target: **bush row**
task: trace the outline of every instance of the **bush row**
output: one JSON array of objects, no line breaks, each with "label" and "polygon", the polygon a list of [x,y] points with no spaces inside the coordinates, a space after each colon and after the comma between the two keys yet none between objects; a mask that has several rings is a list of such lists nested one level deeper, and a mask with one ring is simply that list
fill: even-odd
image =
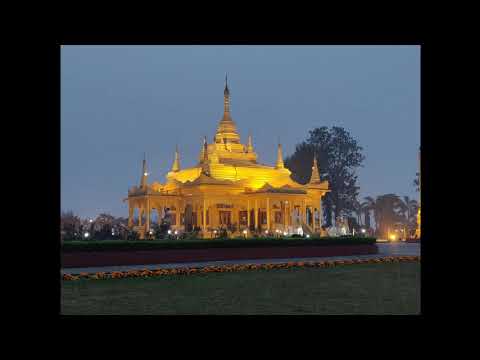
[{"label": "bush row", "polygon": [[121,251],[144,250],[175,249],[194,249],[217,248],[240,248],[255,247],[298,246],[318,246],[341,245],[353,245],[374,244],[377,239],[368,237],[360,237],[347,236],[343,237],[302,238],[270,238],[212,239],[167,240],[138,240],[134,241],[114,240],[92,241],[69,241],[62,244],[62,252],[99,251]]},{"label": "bush row", "polygon": [[198,267],[186,267],[167,269],[158,269],[150,270],[148,269],[110,272],[84,273],[76,274],[62,274],[62,280],[67,281],[72,281],[84,279],[91,280],[109,279],[130,278],[139,278],[175,275],[185,275],[229,272],[259,270],[285,269],[311,267],[316,268],[328,268],[347,265],[390,263],[407,262],[420,262],[420,256],[389,256],[380,258],[362,259],[338,260],[316,261],[300,261],[284,263],[262,264],[240,264],[216,266]]}]

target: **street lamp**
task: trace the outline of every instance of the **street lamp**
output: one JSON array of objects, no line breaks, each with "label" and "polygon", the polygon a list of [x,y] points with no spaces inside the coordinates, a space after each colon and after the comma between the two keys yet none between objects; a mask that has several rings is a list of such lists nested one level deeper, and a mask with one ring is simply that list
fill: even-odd
[{"label": "street lamp", "polygon": [[247,230],[245,229],[243,230],[244,238],[246,239],[247,234]]},{"label": "street lamp", "polygon": [[90,234],[88,233],[90,232],[85,232],[84,235],[85,238],[88,238]]}]

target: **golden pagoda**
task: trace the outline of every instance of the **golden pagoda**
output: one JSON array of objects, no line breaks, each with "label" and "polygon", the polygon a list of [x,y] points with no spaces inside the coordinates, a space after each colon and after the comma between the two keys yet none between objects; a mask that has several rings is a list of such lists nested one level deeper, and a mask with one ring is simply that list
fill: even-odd
[{"label": "golden pagoda", "polygon": [[[157,211],[158,219],[165,218],[169,220],[172,231],[179,233],[199,230],[199,237],[211,238],[222,229],[227,229],[229,236],[249,236],[253,233],[268,235],[301,233],[323,235],[321,227],[322,211],[321,199],[329,190],[327,181],[321,181],[315,155],[314,155],[311,180],[305,186],[296,182],[291,178],[291,172],[284,167],[281,143],[277,149],[277,160],[275,166],[270,166],[260,163],[254,149],[251,134],[246,144],[242,144],[234,121],[230,112],[230,93],[226,77],[224,92],[224,111],[212,143],[208,143],[204,138],[196,166],[182,169],[180,163],[180,155],[177,146],[171,171],[167,173],[165,183],[154,182],[147,184],[147,165],[144,157],[140,187],[134,186],[129,189],[127,198],[129,210],[128,224],[143,238],[150,231],[152,211]],[[138,220],[134,224],[134,215],[137,210]],[[145,221],[141,220],[145,214]]]}]

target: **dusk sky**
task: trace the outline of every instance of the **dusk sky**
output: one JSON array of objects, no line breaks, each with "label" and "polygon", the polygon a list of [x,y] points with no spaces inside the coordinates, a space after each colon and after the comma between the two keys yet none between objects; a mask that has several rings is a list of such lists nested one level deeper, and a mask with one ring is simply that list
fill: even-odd
[{"label": "dusk sky", "polygon": [[139,185],[143,155],[146,151],[150,182],[164,182],[174,158],[175,144],[179,145],[181,166],[190,167],[196,164],[204,136],[211,142],[223,110],[224,77],[227,71],[231,100],[231,112],[244,144],[250,131],[259,162],[270,165],[275,164],[277,140],[281,141],[285,157],[293,152],[296,144],[307,138],[309,130],[322,126],[342,126],[360,143],[365,156],[364,167],[358,170],[361,197],[393,193],[419,199],[412,183],[418,168],[418,151],[420,144],[420,46],[83,46],[65,45],[61,51],[61,210],[70,210],[82,217],[94,217],[102,212],[128,217],[128,205],[122,201],[131,185]]}]

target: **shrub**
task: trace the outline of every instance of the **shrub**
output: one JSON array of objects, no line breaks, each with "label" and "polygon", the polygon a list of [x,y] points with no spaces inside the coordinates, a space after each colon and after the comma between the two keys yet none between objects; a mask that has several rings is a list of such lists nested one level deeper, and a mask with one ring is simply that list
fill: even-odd
[{"label": "shrub", "polygon": [[141,241],[142,240],[128,241],[111,240],[97,241],[88,240],[78,241],[71,241],[63,243],[62,248],[63,252],[90,251],[122,251],[172,249],[190,249],[213,248],[232,248],[286,246],[313,246],[352,245],[371,244],[375,244],[376,238],[348,236],[350,237],[299,238],[278,238],[274,237],[252,238],[243,239],[242,237],[233,239],[228,238],[204,239],[196,239],[172,240],[173,239]]}]

